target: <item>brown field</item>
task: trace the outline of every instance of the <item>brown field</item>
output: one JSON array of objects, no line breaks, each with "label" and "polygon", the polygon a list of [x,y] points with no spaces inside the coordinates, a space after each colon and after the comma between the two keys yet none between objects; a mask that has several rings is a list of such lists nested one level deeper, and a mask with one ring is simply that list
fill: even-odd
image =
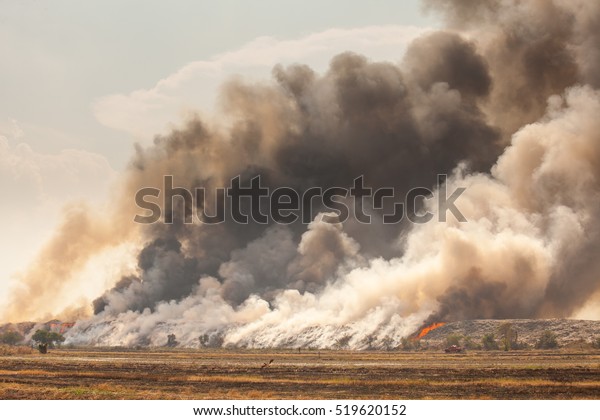
[{"label": "brown field", "polygon": [[[17,352],[0,354],[0,399],[598,399],[600,395],[600,353],[592,351],[564,351],[474,352],[447,355],[441,352],[376,352],[314,351],[252,350],[141,350],[56,349],[44,355],[25,350]],[[272,359],[273,363],[264,369],[260,366]]]}]

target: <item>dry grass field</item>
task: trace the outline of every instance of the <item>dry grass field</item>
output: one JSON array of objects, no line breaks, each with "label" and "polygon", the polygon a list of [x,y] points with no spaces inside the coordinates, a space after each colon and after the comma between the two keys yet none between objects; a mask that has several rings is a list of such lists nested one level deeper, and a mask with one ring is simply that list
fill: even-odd
[{"label": "dry grass field", "polygon": [[[320,351],[246,350],[174,350],[56,349],[43,356],[26,348],[20,351],[0,352],[0,398],[5,399],[598,399],[600,395],[600,352],[566,351],[474,352],[463,354],[445,354],[441,352],[364,352]],[[272,359],[272,365],[260,367]]]}]

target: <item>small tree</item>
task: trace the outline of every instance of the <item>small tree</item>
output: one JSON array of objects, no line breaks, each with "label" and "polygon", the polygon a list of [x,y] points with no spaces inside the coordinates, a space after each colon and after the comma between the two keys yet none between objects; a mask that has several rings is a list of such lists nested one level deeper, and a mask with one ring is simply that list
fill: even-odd
[{"label": "small tree", "polygon": [[540,337],[535,346],[536,349],[553,349],[558,347],[558,343],[557,341],[556,334],[549,330],[545,330]]},{"label": "small tree", "polygon": [[8,331],[0,335],[0,343],[10,345],[15,345],[18,343],[22,342],[24,338],[22,335],[15,331]]},{"label": "small tree", "polygon": [[473,340],[470,336],[467,336],[463,338],[463,344],[466,349],[471,350],[481,350],[482,346]]},{"label": "small tree", "polygon": [[174,334],[170,334],[166,337],[168,338],[166,346],[169,347],[175,347],[179,344],[177,340],[176,339],[176,335]]},{"label": "small tree", "polygon": [[455,345],[455,346],[459,346],[460,344],[461,336],[456,334],[450,334],[446,336],[446,345],[449,347]]},{"label": "small tree", "polygon": [[495,339],[495,335],[492,333],[488,333],[490,334],[485,334],[482,339],[482,345],[485,350],[498,350],[499,348],[498,344]]},{"label": "small tree", "polygon": [[506,322],[499,326],[498,331],[504,350],[507,351],[511,350],[513,348],[517,348],[518,346],[516,342],[516,332],[513,327],[512,323]]},{"label": "small tree", "polygon": [[31,339],[40,344],[48,345],[52,347],[56,344],[65,341],[65,338],[60,334],[55,332],[51,332],[41,329],[37,329]]}]

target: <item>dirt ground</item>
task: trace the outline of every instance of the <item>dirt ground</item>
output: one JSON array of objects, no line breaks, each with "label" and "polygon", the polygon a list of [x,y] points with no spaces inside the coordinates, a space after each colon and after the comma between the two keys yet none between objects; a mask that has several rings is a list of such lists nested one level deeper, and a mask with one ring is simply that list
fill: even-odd
[{"label": "dirt ground", "polygon": [[[464,354],[446,354],[439,352],[361,352],[327,351],[219,350],[146,350],[126,351],[89,349],[79,350],[56,349],[45,355],[35,353],[0,356],[0,399],[596,399],[600,398],[600,352],[532,351],[508,352],[471,352]],[[272,359],[272,364],[261,367]]]}]

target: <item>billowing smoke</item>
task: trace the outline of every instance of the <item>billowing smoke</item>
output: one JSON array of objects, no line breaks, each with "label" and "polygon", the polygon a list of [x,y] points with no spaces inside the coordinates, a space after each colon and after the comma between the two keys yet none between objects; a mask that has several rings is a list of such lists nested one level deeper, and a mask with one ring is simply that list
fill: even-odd
[{"label": "billowing smoke", "polygon": [[424,0],[425,5],[435,10],[442,10],[450,27],[467,33],[469,37],[478,40],[481,53],[486,57],[494,87],[486,110],[490,122],[501,129],[507,139],[522,126],[535,121],[543,115],[548,97],[576,84],[589,84],[595,88],[599,87],[600,48],[598,22],[600,7],[596,2],[560,0],[543,1],[501,0]]},{"label": "billowing smoke", "polygon": [[[37,259],[24,273],[20,274],[18,288],[12,291],[12,296],[8,305],[2,309],[2,318],[9,320],[46,320],[53,315],[75,319],[91,312],[89,306],[82,307],[81,303],[73,302],[65,307],[60,293],[72,285],[76,278],[75,273],[83,269],[91,258],[106,249],[117,245],[128,238],[135,226],[125,222],[119,215],[125,212],[111,212],[108,218],[103,215],[101,211],[83,203],[76,203],[65,208],[63,220],[53,236],[43,248]],[[64,308],[60,314],[49,308]]]},{"label": "billowing smoke", "polygon": [[[94,316],[77,324],[67,335],[70,343],[109,345],[164,345],[169,333],[183,346],[381,347],[394,345],[425,323],[476,318],[570,317],[600,290],[600,266],[595,255],[600,243],[600,115],[598,22],[600,6],[592,2],[432,1],[426,3],[446,15],[450,29],[426,35],[414,41],[399,64],[373,62],[349,52],[334,57],[327,72],[319,75],[306,66],[275,67],[272,83],[252,84],[233,81],[223,87],[222,99],[227,128],[197,118],[167,136],[157,137],[152,147],[138,148],[124,182],[129,208],[137,191],[148,186],[164,190],[164,175],[172,175],[175,187],[206,189],[206,209],[198,200],[192,211],[214,213],[215,188],[225,187],[238,175],[245,186],[258,175],[267,188],[292,187],[301,194],[313,186],[350,188],[358,176],[371,188],[390,187],[400,197],[416,186],[435,189],[434,197],[423,201],[421,210],[433,213],[433,220],[425,224],[384,224],[381,217],[388,209],[365,208],[373,217],[369,225],[351,219],[335,224],[327,208],[316,206],[309,216],[310,223],[272,224],[255,223],[187,224],[182,199],[166,212],[174,221],[140,226],[144,246],[138,257],[138,272],[119,280],[93,303]],[[466,188],[457,203],[467,223],[450,216],[443,223],[437,200],[457,188]],[[444,185],[438,185],[438,174],[451,174]],[[360,203],[346,198],[351,210]]]}]

